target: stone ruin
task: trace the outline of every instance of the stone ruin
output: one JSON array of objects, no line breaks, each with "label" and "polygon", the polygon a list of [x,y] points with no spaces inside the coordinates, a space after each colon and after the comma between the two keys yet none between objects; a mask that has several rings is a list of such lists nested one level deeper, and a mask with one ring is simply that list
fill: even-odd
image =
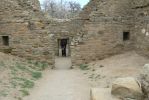
[{"label": "stone ruin", "polygon": [[[2,0],[0,6],[0,36],[1,34],[0,43],[0,51],[27,58],[32,59],[49,62],[49,64],[54,64],[54,58],[57,56],[71,56],[73,64],[77,64],[86,63],[94,60],[98,60],[117,54],[131,50],[136,50],[136,52],[145,56],[149,56],[149,1],[147,0],[96,0],[92,0],[84,7],[82,12],[78,16],[73,19],[69,20],[52,20],[45,17],[41,10],[40,5],[38,0]],[[62,47],[66,48],[62,52]]]},{"label": "stone ruin", "polygon": [[91,0],[83,9],[79,15],[73,19],[69,20],[58,20],[48,19],[41,11],[40,5],[38,0],[2,0],[0,4],[0,51],[21,57],[29,59],[33,59],[41,61],[45,61],[54,66],[54,60],[56,56],[67,56],[71,57],[73,65],[78,64],[87,63],[91,61],[98,60],[117,54],[129,51],[134,50],[138,53],[144,56],[149,57],[149,0]]},{"label": "stone ruin", "polygon": [[45,19],[41,11],[39,1],[37,0],[2,0],[0,4],[0,37],[1,35],[0,42],[0,51],[7,53],[11,53],[12,55],[16,55],[22,57],[39,60],[46,61],[46,59],[49,63],[53,64],[52,63],[51,59],[53,59],[52,52],[51,40],[49,39],[49,35],[45,27],[49,22],[45,20]]}]

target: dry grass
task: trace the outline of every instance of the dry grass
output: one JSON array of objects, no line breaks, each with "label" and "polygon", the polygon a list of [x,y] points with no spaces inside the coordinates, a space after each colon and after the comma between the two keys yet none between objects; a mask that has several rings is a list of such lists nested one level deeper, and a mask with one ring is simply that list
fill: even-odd
[{"label": "dry grass", "polygon": [[27,60],[17,57],[0,53],[0,72],[1,70],[0,77],[0,96],[0,100],[22,100],[22,97],[26,96],[30,94],[29,91],[32,87],[33,89],[36,80],[42,77],[42,70],[43,70],[48,67],[48,64],[44,62],[38,62],[30,60]]}]

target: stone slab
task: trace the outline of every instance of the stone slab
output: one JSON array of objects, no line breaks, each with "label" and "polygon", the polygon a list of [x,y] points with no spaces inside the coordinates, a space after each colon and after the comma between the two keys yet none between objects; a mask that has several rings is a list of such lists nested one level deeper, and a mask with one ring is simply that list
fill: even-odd
[{"label": "stone slab", "polygon": [[118,99],[111,95],[111,89],[109,88],[92,88],[91,91],[91,100],[121,100],[119,99]]}]

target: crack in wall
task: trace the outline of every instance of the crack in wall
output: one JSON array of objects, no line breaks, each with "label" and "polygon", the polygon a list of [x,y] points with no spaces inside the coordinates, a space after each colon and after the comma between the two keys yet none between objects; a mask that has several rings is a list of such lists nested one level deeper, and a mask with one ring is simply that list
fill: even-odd
[{"label": "crack in wall", "polygon": [[149,2],[148,4],[140,6],[137,6],[131,9],[140,9],[149,7]]}]

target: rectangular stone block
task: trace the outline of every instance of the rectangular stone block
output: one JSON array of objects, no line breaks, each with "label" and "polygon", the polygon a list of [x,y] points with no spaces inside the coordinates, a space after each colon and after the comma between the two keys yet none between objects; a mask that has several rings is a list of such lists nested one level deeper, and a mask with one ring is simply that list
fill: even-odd
[{"label": "rectangular stone block", "polygon": [[121,100],[119,99],[118,99],[112,96],[111,93],[111,89],[109,88],[92,88],[91,91],[91,100]]}]

